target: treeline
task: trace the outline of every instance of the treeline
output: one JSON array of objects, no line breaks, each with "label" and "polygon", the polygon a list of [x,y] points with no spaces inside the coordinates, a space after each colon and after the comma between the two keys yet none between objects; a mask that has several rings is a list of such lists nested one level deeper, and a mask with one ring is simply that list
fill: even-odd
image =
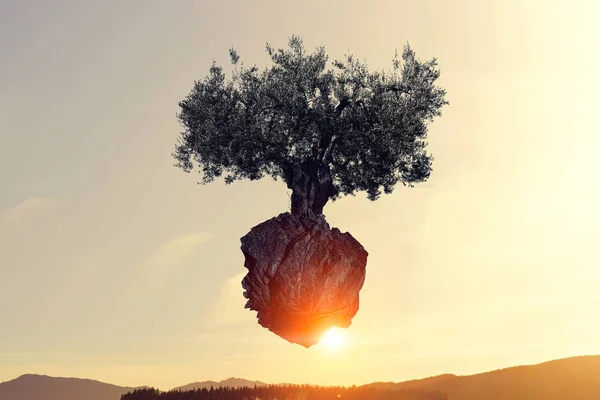
[{"label": "treeline", "polygon": [[233,388],[229,387],[205,388],[186,391],[176,391],[162,392],[155,388],[143,389],[137,389],[121,396],[121,400],[447,400],[447,396],[443,393],[418,389],[400,390],[379,389],[371,387],[329,387],[305,385],[268,385],[270,386]]}]

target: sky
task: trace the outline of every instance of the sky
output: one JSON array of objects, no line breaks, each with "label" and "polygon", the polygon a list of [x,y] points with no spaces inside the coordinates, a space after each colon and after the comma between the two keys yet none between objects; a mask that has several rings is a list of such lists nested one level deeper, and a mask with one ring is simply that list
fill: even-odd
[{"label": "sky", "polygon": [[[196,381],[225,379],[232,376],[265,381],[338,385],[405,380],[445,373],[466,374],[584,354],[600,354],[600,249],[600,211],[598,93],[600,89],[597,2],[530,0],[317,1],[162,1],[2,0],[0,8],[0,383],[26,373],[89,378],[121,385],[148,385],[166,389]],[[330,224],[352,234],[369,252],[366,281],[360,294],[360,309],[345,333],[346,345],[335,350],[318,345],[308,349],[287,342],[257,324],[255,312],[245,310],[240,281],[246,272],[239,239],[255,225],[288,210],[290,193],[281,181],[197,184],[199,177],[176,169],[171,155],[181,128],[177,120],[178,103],[207,72],[213,60],[227,66],[229,47],[235,47],[244,63],[269,66],[265,43],[284,48],[291,34],[301,35],[308,50],[324,45],[332,60],[348,53],[365,60],[372,70],[390,68],[394,52],[408,42],[421,60],[437,58],[442,75],[437,83],[447,90],[448,105],[429,129],[429,149],[435,158],[431,180],[412,189],[402,187],[372,203],[363,193],[328,204],[324,212]]]}]

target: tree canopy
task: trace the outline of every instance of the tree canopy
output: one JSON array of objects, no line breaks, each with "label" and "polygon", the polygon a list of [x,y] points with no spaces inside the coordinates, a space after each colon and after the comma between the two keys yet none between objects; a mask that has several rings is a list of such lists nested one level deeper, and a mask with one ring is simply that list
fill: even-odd
[{"label": "tree canopy", "polygon": [[[428,126],[447,103],[444,90],[434,84],[440,75],[436,59],[424,62],[418,59],[409,45],[405,45],[401,55],[396,51],[391,70],[370,72],[366,64],[349,55],[329,63],[324,46],[311,53],[306,52],[302,39],[297,36],[290,36],[287,49],[275,49],[270,45],[265,46],[273,64],[262,70],[255,66],[245,67],[235,49],[229,49],[233,69],[231,79],[227,79],[222,67],[213,62],[208,75],[202,81],[196,81],[189,95],[180,104],[179,120],[184,128],[173,155],[178,166],[188,173],[196,167],[202,172],[202,185],[222,176],[228,184],[240,179],[282,178],[286,184],[306,197],[309,193],[300,189],[299,173],[308,176],[308,181],[322,181],[324,201],[364,190],[372,201],[383,193],[390,194],[398,182],[408,186],[428,180],[431,172],[433,157],[426,151]],[[315,167],[309,172],[308,164]]]}]

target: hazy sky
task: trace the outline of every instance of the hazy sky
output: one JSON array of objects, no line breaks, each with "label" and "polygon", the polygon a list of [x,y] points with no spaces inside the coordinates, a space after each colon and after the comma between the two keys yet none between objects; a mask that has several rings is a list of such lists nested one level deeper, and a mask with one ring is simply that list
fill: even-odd
[{"label": "hazy sky", "polygon": [[[28,373],[91,378],[123,385],[153,385],[165,389],[199,380],[241,377],[276,383],[359,384],[375,381],[397,381],[449,372],[464,374],[582,354],[600,354],[600,233],[600,181],[598,99],[600,85],[597,17],[600,7],[595,1],[506,0],[440,1],[164,1],[1,0],[0,15],[0,382]],[[289,343],[257,325],[255,313],[245,310],[240,282],[245,272],[239,239],[255,225],[288,209],[289,193],[283,184],[274,181],[196,184],[198,177],[176,169],[170,155],[181,129],[176,118],[177,103],[187,95],[195,81],[205,76],[213,59],[227,66],[229,47],[235,46],[245,64],[267,65],[266,42],[282,48],[291,34],[302,36],[308,49],[324,44],[333,59],[349,52],[367,61],[371,69],[390,68],[394,52],[408,41],[421,59],[437,57],[450,104],[430,129],[430,150],[436,156],[431,181],[414,189],[399,188],[391,195],[371,203],[363,193],[329,204],[324,210],[330,224],[353,234],[370,252],[359,311],[347,332],[348,347],[334,352],[318,346],[308,349]]]}]

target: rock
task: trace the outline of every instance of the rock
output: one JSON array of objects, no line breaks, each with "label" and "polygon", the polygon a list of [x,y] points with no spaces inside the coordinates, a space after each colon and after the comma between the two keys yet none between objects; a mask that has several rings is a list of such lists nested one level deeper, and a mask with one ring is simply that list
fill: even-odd
[{"label": "rock", "polygon": [[348,328],[359,307],[359,292],[364,283],[368,253],[357,240],[348,233],[342,233],[336,228],[331,228],[323,216],[311,217],[298,217],[288,213],[283,213],[258,225],[241,239],[241,249],[245,257],[245,266],[249,271],[242,281],[244,297],[248,299],[245,308],[256,311],[259,324],[292,343],[296,343],[308,348],[317,343],[326,330],[334,326],[342,328]]}]

